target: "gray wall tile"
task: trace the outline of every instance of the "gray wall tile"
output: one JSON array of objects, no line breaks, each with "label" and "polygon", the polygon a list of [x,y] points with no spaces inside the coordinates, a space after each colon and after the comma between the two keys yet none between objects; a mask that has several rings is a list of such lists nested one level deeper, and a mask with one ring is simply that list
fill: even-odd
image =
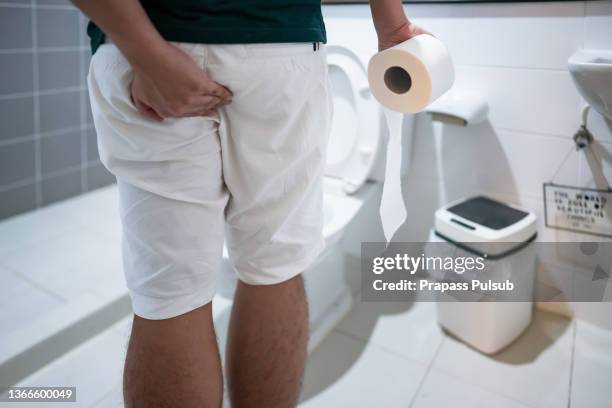
[{"label": "gray wall tile", "polygon": [[34,130],[33,97],[18,98],[5,100],[0,100],[0,141],[1,141],[34,134]]},{"label": "gray wall tile", "polygon": [[41,187],[42,197],[42,204],[45,205],[77,195],[81,193],[81,170],[75,170],[77,171],[45,179],[43,179]]},{"label": "gray wall tile", "polygon": [[84,15],[81,13],[79,17],[79,29],[82,34],[80,45],[83,46],[89,47],[90,45],[90,40],[88,35],[86,34],[89,21],[88,17]]},{"label": "gray wall tile", "polygon": [[75,9],[39,9],[36,10],[37,24],[37,35],[38,47],[79,46],[79,22],[78,11]]},{"label": "gray wall tile", "polygon": [[84,107],[86,111],[85,119],[86,123],[91,124],[93,123],[93,118],[91,110],[91,106],[89,96],[89,94],[87,90],[83,91],[84,94],[83,99],[85,102]]},{"label": "gray wall tile", "polygon": [[2,186],[19,181],[24,179],[33,178],[35,174],[35,168],[34,141],[27,141],[3,146],[0,146],[0,186]]},{"label": "gray wall tile", "polygon": [[[0,50],[29,49],[37,42],[37,48],[31,52],[0,53],[0,71],[4,79],[0,83],[0,95],[5,95],[4,99],[0,99],[0,219],[35,208],[37,204],[46,204],[82,193],[82,179],[89,177],[92,189],[111,183],[115,180],[99,163],[94,130],[75,130],[92,122],[87,92],[82,90],[67,91],[49,94],[43,91],[83,86],[91,55],[89,50],[59,51],[49,49],[49,47],[80,47],[89,45],[84,31],[87,21],[67,0],[34,0],[38,8],[4,6],[0,8]],[[14,98],[5,96],[15,93],[35,93],[42,90],[44,95]],[[35,155],[35,133],[37,129],[44,134],[37,142],[40,149],[40,156]],[[37,39],[32,38],[32,12],[35,12]],[[34,73],[33,52],[37,52],[38,70]],[[14,183],[33,181],[25,186],[6,188]],[[34,182],[37,165],[43,181]],[[34,102],[38,102],[39,114],[35,119]],[[80,167],[83,160],[93,165],[86,168]],[[10,0],[29,5],[31,0]],[[34,75],[38,77],[38,89],[34,89]],[[86,157],[83,157],[83,143],[87,143]],[[18,143],[10,140],[23,137]],[[85,123],[81,123],[81,117],[85,117]],[[61,131],[70,127],[73,131]],[[41,195],[37,199],[37,188]]]},{"label": "gray wall tile", "polygon": [[99,160],[99,153],[97,143],[97,134],[95,129],[89,129],[85,131],[85,137],[87,141],[87,157],[88,161],[94,161]]},{"label": "gray wall tile", "polygon": [[0,27],[2,27],[2,35],[0,35],[0,49],[32,48],[32,32],[31,9],[20,7],[19,8],[3,7],[0,11]]},{"label": "gray wall tile", "polygon": [[56,130],[68,127],[76,126],[80,126],[80,91],[69,92],[40,96],[40,132],[46,132]]},{"label": "gray wall tile", "polygon": [[81,162],[81,131],[79,130],[58,135],[48,136],[42,138],[40,142],[41,150],[41,168],[42,174],[58,171],[71,167],[80,166]]},{"label": "gray wall tile", "polygon": [[[86,79],[87,76],[89,72],[90,63],[91,59],[92,56],[90,51],[88,50],[86,51],[81,51],[81,55],[82,67],[84,71],[84,78]],[[87,45],[89,48],[89,43]]]},{"label": "gray wall tile", "polygon": [[36,188],[35,184],[28,184],[28,185],[17,187],[2,191],[0,191],[0,220],[26,211],[33,210],[36,206]]},{"label": "gray wall tile", "polygon": [[2,79],[0,82],[0,94],[5,94],[27,92],[31,92],[33,88],[33,53],[16,53],[14,54],[0,54],[0,71],[2,74]]},{"label": "gray wall tile", "polygon": [[38,58],[39,89],[43,90],[48,89],[54,89],[66,87],[73,87],[81,85],[80,70],[80,51],[64,51],[60,52],[39,52]]},{"label": "gray wall tile", "polygon": [[36,0],[36,4],[44,6],[45,5],[61,5],[72,6],[72,3],[68,0]]},{"label": "gray wall tile", "polygon": [[100,163],[100,164],[88,167],[87,170],[88,189],[89,191],[97,189],[108,185],[116,182],[116,178]]}]

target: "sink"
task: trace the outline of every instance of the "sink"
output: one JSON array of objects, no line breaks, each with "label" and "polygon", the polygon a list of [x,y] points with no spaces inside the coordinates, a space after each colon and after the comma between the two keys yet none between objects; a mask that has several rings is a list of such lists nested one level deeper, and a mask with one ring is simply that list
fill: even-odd
[{"label": "sink", "polygon": [[586,101],[596,110],[608,119],[612,121],[612,51],[606,50],[579,50],[568,59],[568,68],[576,86]]}]

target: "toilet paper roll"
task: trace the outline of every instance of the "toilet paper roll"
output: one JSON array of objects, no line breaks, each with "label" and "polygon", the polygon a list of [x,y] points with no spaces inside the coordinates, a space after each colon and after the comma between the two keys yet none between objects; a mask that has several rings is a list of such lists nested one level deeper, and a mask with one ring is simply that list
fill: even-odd
[{"label": "toilet paper roll", "polygon": [[407,214],[401,188],[402,134],[401,128],[402,114],[391,112],[414,113],[422,110],[448,90],[454,83],[454,69],[448,50],[442,42],[430,35],[419,35],[396,46],[374,55],[368,64],[368,79],[371,92],[384,107],[389,108],[385,112],[389,133],[385,179],[380,208],[380,213],[383,230],[386,240],[390,242],[394,234],[404,222]]},{"label": "toilet paper roll", "polygon": [[439,40],[433,36],[424,34],[412,38],[393,47],[376,54],[371,58],[368,67],[368,79],[371,91],[375,98],[384,106],[397,112],[410,113],[419,112],[449,89],[454,81],[454,69],[450,55],[445,45]]}]

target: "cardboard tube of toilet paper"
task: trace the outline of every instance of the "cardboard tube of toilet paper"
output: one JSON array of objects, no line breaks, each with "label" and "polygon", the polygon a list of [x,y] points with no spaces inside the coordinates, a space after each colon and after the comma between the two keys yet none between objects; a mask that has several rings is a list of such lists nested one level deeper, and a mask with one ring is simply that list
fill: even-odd
[{"label": "cardboard tube of toilet paper", "polygon": [[450,55],[445,45],[438,39],[430,35],[423,34],[412,38],[393,47],[376,54],[370,59],[368,67],[368,79],[371,91],[375,98],[384,106],[394,111],[406,113],[415,113],[421,111],[428,105],[450,89],[454,81],[454,69]]}]

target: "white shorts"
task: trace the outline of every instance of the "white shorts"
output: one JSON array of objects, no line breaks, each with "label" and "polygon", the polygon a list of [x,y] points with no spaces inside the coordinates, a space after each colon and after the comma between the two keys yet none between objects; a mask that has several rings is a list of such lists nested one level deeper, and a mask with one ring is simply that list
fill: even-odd
[{"label": "white shorts", "polygon": [[218,117],[169,119],[157,124],[139,114],[130,99],[129,88],[133,76],[131,66],[113,44],[102,45],[92,58],[88,79],[93,116],[102,163],[118,178],[122,221],[124,268],[135,314],[148,319],[165,319],[185,313],[210,302],[214,294],[225,240],[232,265],[243,282],[254,285],[275,284],[292,278],[307,268],[323,249],[322,179],[332,106],[324,47],[314,50],[313,44],[201,45],[203,44],[174,44],[185,51],[214,80],[230,89],[234,94],[232,103],[220,109]]}]

